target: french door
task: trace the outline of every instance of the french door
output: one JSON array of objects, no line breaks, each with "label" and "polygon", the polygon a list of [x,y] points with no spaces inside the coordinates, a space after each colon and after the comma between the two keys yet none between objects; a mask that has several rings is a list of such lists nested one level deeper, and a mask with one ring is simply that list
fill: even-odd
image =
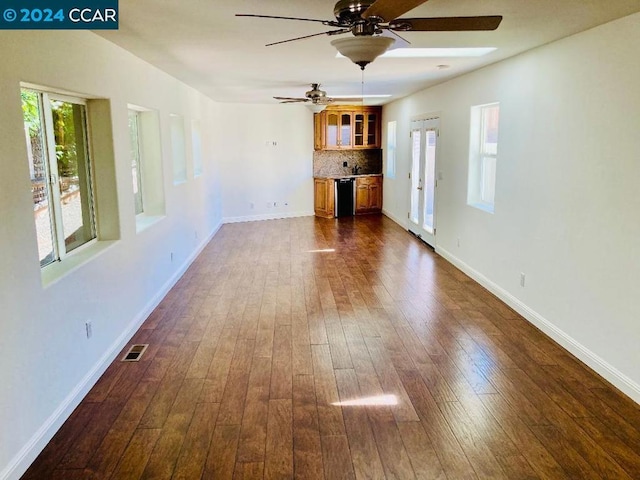
[{"label": "french door", "polygon": [[436,173],[437,151],[439,128],[439,118],[423,120],[416,120],[411,122],[411,150],[412,166],[410,176],[410,197],[409,230],[430,245],[435,248],[436,244],[436,188],[437,184]]}]

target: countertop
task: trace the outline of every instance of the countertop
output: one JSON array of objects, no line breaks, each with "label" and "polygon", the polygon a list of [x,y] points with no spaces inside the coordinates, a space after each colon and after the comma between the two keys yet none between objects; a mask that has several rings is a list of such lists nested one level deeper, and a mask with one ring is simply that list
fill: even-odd
[{"label": "countertop", "polygon": [[379,174],[368,174],[346,175],[336,175],[320,176],[316,176],[313,178],[334,179],[349,178],[368,177],[377,176],[375,177],[380,177],[384,174],[380,173],[377,173]]}]

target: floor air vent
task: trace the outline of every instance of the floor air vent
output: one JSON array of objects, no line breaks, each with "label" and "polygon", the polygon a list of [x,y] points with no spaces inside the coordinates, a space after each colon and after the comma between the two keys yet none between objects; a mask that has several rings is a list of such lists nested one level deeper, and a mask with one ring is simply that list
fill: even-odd
[{"label": "floor air vent", "polygon": [[141,357],[147,348],[149,344],[133,344],[130,348],[126,354],[122,357],[121,361],[126,362],[134,362],[139,361]]}]

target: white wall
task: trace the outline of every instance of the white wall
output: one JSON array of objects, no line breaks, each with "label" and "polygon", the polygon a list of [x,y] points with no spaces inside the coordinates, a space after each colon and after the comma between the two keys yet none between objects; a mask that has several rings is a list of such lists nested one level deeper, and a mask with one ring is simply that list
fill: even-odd
[{"label": "white wall", "polygon": [[222,137],[218,140],[224,203],[224,220],[228,222],[313,215],[313,114],[304,105],[254,105],[220,104],[220,115],[223,120]]},{"label": "white wall", "polygon": [[[384,107],[384,122],[398,120],[397,178],[384,180],[384,204],[386,212],[404,226],[408,209],[409,121],[412,116],[433,112],[441,112],[439,171],[443,177],[438,186],[437,251],[472,275],[640,403],[640,196],[638,192],[640,177],[640,63],[637,56],[640,43],[640,13],[543,47],[413,95]],[[500,130],[495,211],[493,215],[466,205],[470,106],[500,101]],[[526,274],[526,287],[519,286],[521,271]]]},{"label": "white wall", "polygon": [[[218,228],[222,219],[220,176],[216,166],[220,156],[213,143],[221,127],[218,106],[204,96],[105,40],[88,32],[32,32],[0,31],[0,167],[0,250],[0,462],[0,478],[18,478],[144,318],[205,242]],[[38,258],[20,96],[20,81],[111,99],[111,106],[117,197],[120,237],[114,245],[56,282],[43,288]],[[134,214],[127,116],[127,103],[158,110],[160,115],[165,191],[166,217],[137,235]],[[181,114],[186,120],[186,138],[191,139],[191,119],[199,119],[203,136],[204,174],[194,180],[188,141],[188,182],[177,186],[172,183],[169,113]],[[93,337],[87,340],[84,326],[87,319],[93,322]]]}]

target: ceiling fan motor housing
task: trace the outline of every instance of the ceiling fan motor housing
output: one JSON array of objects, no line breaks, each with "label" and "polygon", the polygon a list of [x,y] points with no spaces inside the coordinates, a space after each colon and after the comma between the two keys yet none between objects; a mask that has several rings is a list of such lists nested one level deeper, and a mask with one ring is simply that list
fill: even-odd
[{"label": "ceiling fan motor housing", "polygon": [[318,84],[312,84],[312,90],[306,92],[305,95],[308,99],[311,99],[314,103],[318,101],[324,100],[326,97],[326,92],[319,89],[320,85]]},{"label": "ceiling fan motor housing", "polygon": [[334,7],[334,14],[339,23],[346,25],[350,25],[361,19],[361,14],[369,8],[374,2],[374,0],[339,0]]}]

